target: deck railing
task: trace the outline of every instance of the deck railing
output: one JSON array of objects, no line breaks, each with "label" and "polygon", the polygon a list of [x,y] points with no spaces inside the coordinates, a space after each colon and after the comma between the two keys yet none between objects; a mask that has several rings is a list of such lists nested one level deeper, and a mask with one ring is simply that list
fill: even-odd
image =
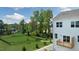
[{"label": "deck railing", "polygon": [[58,45],[69,48],[73,48],[74,47],[74,43],[73,39],[69,42],[63,42],[62,40],[58,40],[57,42],[57,46]]}]

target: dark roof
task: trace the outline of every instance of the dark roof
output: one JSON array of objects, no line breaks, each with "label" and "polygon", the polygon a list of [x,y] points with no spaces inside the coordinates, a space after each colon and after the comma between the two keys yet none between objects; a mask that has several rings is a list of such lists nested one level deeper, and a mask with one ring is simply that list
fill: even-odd
[{"label": "dark roof", "polygon": [[66,11],[62,12],[52,19],[56,20],[64,18],[70,18],[79,17],[79,9],[75,9],[77,10]]}]

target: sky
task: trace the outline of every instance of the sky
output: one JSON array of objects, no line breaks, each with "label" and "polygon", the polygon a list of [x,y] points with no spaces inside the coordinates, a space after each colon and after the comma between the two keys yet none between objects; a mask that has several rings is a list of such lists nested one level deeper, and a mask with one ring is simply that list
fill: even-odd
[{"label": "sky", "polygon": [[57,16],[58,14],[65,11],[69,11],[75,9],[79,9],[78,7],[73,8],[75,7],[0,7],[0,20],[3,20],[4,23],[10,24],[19,23],[23,18],[27,24],[28,23],[30,22],[30,16],[32,16],[33,15],[33,11],[37,10],[46,9],[44,10],[48,9],[51,9],[53,14],[53,17]]}]

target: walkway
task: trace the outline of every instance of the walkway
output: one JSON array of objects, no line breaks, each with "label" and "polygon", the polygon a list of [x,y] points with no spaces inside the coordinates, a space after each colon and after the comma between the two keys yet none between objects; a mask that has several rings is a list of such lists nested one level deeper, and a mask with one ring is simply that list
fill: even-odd
[{"label": "walkway", "polygon": [[37,50],[35,51],[53,51],[53,44],[51,44],[49,45],[44,47]]}]

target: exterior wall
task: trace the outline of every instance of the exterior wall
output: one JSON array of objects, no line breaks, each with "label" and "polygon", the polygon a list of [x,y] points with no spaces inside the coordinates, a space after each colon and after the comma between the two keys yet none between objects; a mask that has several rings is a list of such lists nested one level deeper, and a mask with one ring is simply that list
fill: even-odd
[{"label": "exterior wall", "polygon": [[[58,51],[61,51],[59,50],[64,51],[64,50],[68,51],[77,50],[75,51],[79,50],[79,43],[77,37],[79,34],[79,28],[76,27],[72,28],[71,27],[71,21],[79,21],[79,17],[74,17],[76,18],[64,18],[66,19],[63,18],[56,20],[53,21],[53,39],[54,43],[53,48]],[[70,36],[70,38],[75,37],[74,42],[75,45],[72,49],[60,46],[59,47],[56,43],[56,41],[60,39],[61,40],[63,40],[63,35]],[[56,27],[56,22],[62,22],[62,27]],[[55,33],[59,34],[58,35],[58,37],[59,38],[55,39]]]}]

